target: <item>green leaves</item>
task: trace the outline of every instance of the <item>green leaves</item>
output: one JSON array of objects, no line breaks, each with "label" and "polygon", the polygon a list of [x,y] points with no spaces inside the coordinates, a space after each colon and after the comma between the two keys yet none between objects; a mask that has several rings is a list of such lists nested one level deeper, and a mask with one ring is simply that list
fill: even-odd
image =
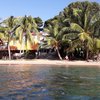
[{"label": "green leaves", "polygon": [[84,30],[81,26],[76,23],[71,23],[71,29],[78,31],[81,33],[82,32],[84,32]]},{"label": "green leaves", "polygon": [[96,39],[96,37],[94,41],[95,41],[95,45],[97,49],[100,49],[100,39]]}]

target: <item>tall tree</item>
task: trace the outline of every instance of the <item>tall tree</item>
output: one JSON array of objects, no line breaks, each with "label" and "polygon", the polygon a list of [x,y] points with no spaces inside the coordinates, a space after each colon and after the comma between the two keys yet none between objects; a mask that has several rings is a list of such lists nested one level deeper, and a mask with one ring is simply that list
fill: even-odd
[{"label": "tall tree", "polygon": [[46,22],[45,25],[44,31],[48,33],[50,35],[47,37],[48,43],[48,45],[53,46],[51,47],[55,48],[56,51],[60,60],[62,60],[62,55],[61,57],[60,51],[62,47],[62,43],[66,43],[67,42],[64,37],[66,37],[66,34],[62,34],[65,32],[66,28],[67,27],[65,27],[60,30],[59,25],[59,20],[57,20],[56,18],[52,20]]},{"label": "tall tree", "polygon": [[[88,51],[93,51],[94,43],[94,36],[99,36],[100,30],[99,23],[100,25],[100,5],[98,3],[85,1],[86,2],[78,2],[72,3],[65,8],[64,9],[62,12],[60,12],[58,16],[56,16],[53,18],[47,21],[46,21],[45,25],[46,27],[50,27],[53,26],[52,23],[52,21],[56,19],[58,22],[58,31],[59,29],[58,33],[61,35],[62,33],[64,40],[67,39],[72,42],[69,42],[71,46],[76,48],[81,42],[83,44],[80,46],[84,47],[82,45],[86,46],[84,48],[86,51],[86,59],[88,59]],[[51,26],[48,25],[48,23],[51,23]],[[51,28],[54,29],[54,28],[55,27]]]},{"label": "tall tree", "polygon": [[11,39],[12,38],[15,31],[19,26],[18,24],[17,26],[14,16],[10,16],[10,17],[2,22],[5,26],[4,29],[5,29],[4,34],[7,39],[7,45],[9,57],[9,59],[11,59],[11,55],[10,46],[9,44]]},{"label": "tall tree", "polygon": [[32,36],[32,32],[36,33],[37,34],[38,34],[37,25],[34,19],[35,18],[33,18],[30,16],[26,17],[28,16],[23,17],[20,21],[20,26],[21,27],[17,28],[16,33],[17,36],[21,45],[23,45],[22,42],[23,44],[23,39],[26,47],[26,51],[27,49],[27,44],[28,40],[32,45],[34,44],[34,40]]},{"label": "tall tree", "polygon": [[88,50],[93,51],[93,49],[95,42],[94,44],[94,39],[93,39],[95,35],[98,39],[100,28],[99,26],[100,22],[100,5],[94,2],[92,3],[87,1],[85,2],[78,2],[72,3],[66,8],[65,8],[63,12],[60,12],[59,17],[62,21],[61,23],[63,27],[66,27],[66,26],[68,23],[70,27],[68,29],[66,28],[65,33],[71,33],[67,35],[67,38],[69,38],[69,36],[73,35],[71,39],[71,36],[70,38],[72,42],[71,44],[73,44],[72,47],[72,48],[76,47],[75,48],[81,43],[85,46],[86,47],[84,47],[87,53],[86,54],[86,59],[88,59]]}]

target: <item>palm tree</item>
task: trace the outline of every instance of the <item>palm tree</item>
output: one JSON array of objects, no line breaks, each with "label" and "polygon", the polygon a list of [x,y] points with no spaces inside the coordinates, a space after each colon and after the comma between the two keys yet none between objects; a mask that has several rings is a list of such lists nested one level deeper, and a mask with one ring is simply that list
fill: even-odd
[{"label": "palm tree", "polygon": [[17,26],[14,16],[10,16],[10,17],[2,22],[5,26],[4,29],[6,30],[2,32],[4,33],[4,34],[7,39],[7,46],[8,50],[9,60],[11,59],[11,52],[9,43],[10,43],[11,38],[12,38],[15,31],[19,26],[18,24]]},{"label": "palm tree", "polygon": [[[72,43],[71,41],[72,48],[76,47],[75,48],[80,44],[84,45],[86,47],[84,47],[86,51],[86,59],[88,59],[88,51],[90,51],[88,50],[93,51],[94,43],[94,34],[97,34],[95,35],[99,34],[99,32],[100,26],[99,28],[100,20],[100,5],[98,5],[98,4],[94,2],[95,3],[91,3],[86,1],[87,2],[76,2],[71,4],[66,8],[64,10],[61,14],[60,12],[60,16],[62,13],[62,17],[60,17],[60,19],[63,18],[62,24],[63,22],[63,27],[66,27],[66,23],[70,22],[70,27],[68,28],[64,28],[66,29],[65,32],[66,33],[71,33],[65,36],[67,37],[73,35],[72,37],[74,37],[71,39]],[[76,39],[74,38],[76,37]],[[99,27],[96,27],[97,26]],[[75,35],[76,33],[76,36]]]},{"label": "palm tree", "polygon": [[50,21],[46,22],[44,30],[45,32],[49,33],[49,36],[47,37],[48,43],[48,45],[53,47],[53,49],[54,47],[56,51],[60,60],[62,60],[62,57],[60,53],[60,49],[62,48],[62,44],[67,42],[65,38],[63,38],[67,35],[65,34],[64,33],[66,29],[66,27],[65,27],[60,30],[59,25],[59,20],[55,19],[53,20],[52,20],[49,22]]},{"label": "palm tree", "polygon": [[[20,21],[21,23],[20,22],[20,27],[17,28],[16,33],[17,38],[18,37],[20,44],[23,45],[23,41],[24,39],[24,43],[26,47],[26,51],[28,49],[27,46],[27,42],[29,41],[33,46],[34,44],[34,40],[32,36],[32,32],[36,33],[37,35],[38,31],[37,28],[37,24],[35,22],[34,18],[33,18],[30,16],[26,17],[28,16],[23,17]],[[23,46],[21,46],[21,47],[22,47]],[[21,49],[20,48],[20,50],[21,50]]]}]

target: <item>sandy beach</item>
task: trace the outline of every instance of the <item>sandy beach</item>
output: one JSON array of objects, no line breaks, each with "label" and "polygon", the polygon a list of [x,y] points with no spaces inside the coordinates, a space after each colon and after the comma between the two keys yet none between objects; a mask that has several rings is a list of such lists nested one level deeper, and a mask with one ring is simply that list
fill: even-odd
[{"label": "sandy beach", "polygon": [[24,64],[22,65],[26,64],[30,65],[31,64],[35,64],[42,65],[40,64],[47,65],[67,65],[65,66],[75,65],[78,66],[76,65],[85,66],[91,66],[89,67],[93,66],[100,67],[100,62],[96,62],[90,61],[89,62],[85,61],[73,61],[61,60],[63,61],[57,60],[51,60],[43,59],[39,59],[27,60],[22,59],[18,60],[0,60],[0,65],[4,65],[9,64],[15,65]]}]

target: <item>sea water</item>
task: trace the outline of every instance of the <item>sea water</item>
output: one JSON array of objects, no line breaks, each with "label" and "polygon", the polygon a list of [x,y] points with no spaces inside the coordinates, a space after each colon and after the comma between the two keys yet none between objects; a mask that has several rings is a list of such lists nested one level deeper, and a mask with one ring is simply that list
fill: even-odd
[{"label": "sea water", "polygon": [[100,68],[95,66],[90,67],[84,66],[64,66],[46,65],[0,65],[0,100],[100,100]]}]

